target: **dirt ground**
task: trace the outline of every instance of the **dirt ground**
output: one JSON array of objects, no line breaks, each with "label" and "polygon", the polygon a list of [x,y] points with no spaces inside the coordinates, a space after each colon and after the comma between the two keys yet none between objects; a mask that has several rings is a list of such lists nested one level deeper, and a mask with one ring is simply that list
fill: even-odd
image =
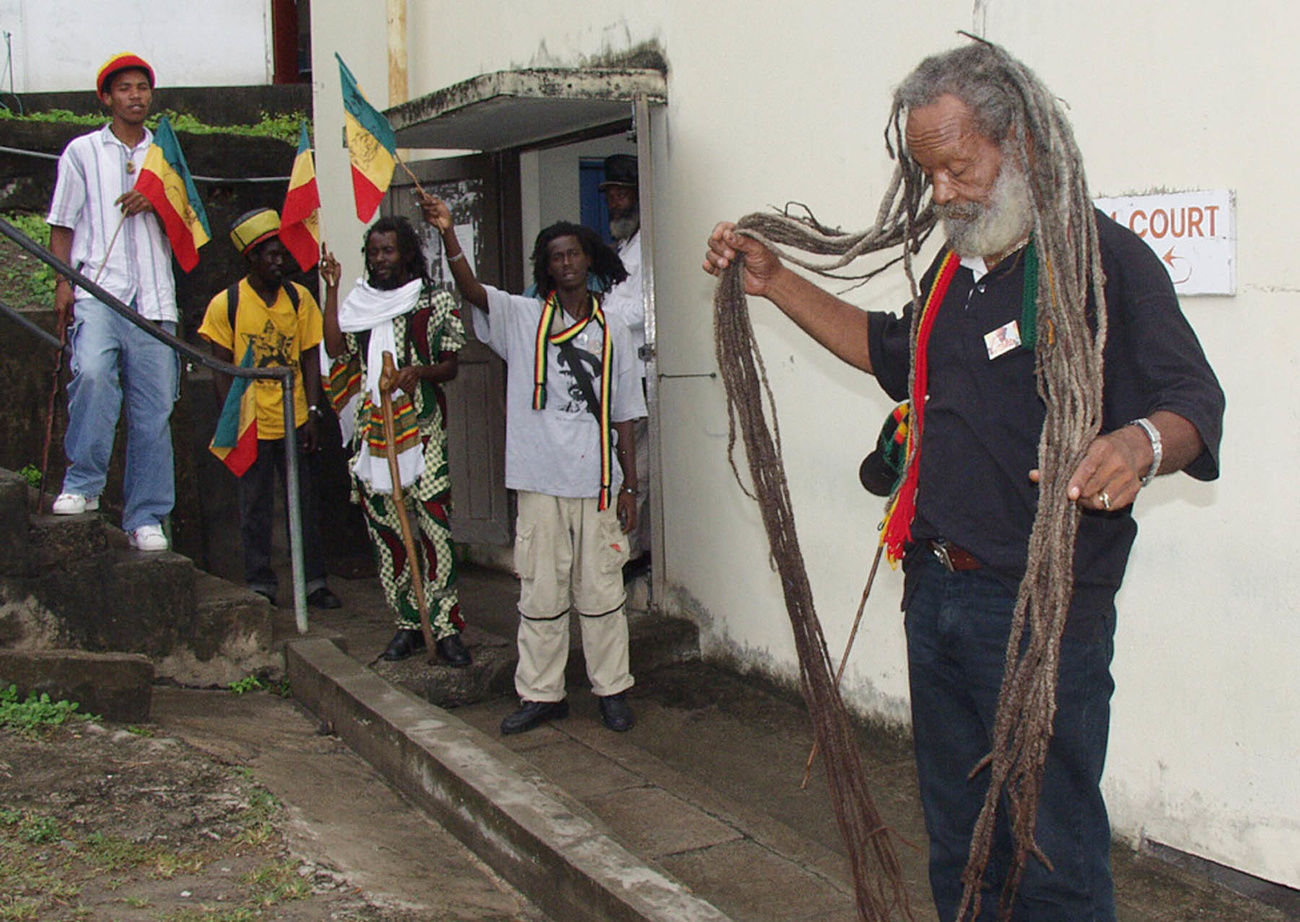
[{"label": "dirt ground", "polygon": [[[246,922],[272,919],[293,922],[415,922],[419,920],[536,920],[524,901],[485,869],[457,852],[458,843],[429,840],[419,845],[433,865],[460,862],[464,870],[457,905],[431,905],[427,898],[402,899],[415,885],[372,888],[364,869],[331,860],[329,846],[301,840],[302,814],[313,808],[286,802],[260,779],[275,781],[249,747],[218,752],[160,716],[156,689],[155,724],[132,728],[76,720],[39,736],[0,730],[0,922],[82,920],[125,922]],[[357,760],[336,738],[324,736],[294,704],[269,694],[212,693],[196,708],[188,692],[172,690],[171,712],[195,715],[185,719],[200,733],[204,714],[229,715],[242,723],[293,729],[293,750],[277,756],[314,767],[297,773],[300,782],[318,770],[356,794],[352,763]],[[368,810],[401,815],[409,810],[395,793],[365,791]],[[364,833],[344,832],[348,845],[392,856],[390,845],[366,846]],[[424,834],[407,831],[408,842]]]},{"label": "dirt ground", "polygon": [[376,906],[329,869],[293,857],[279,828],[284,807],[245,770],[217,762],[176,739],[78,721],[38,738],[0,732],[0,920],[59,920],[88,919],[240,922],[247,919],[404,921],[417,916]]}]

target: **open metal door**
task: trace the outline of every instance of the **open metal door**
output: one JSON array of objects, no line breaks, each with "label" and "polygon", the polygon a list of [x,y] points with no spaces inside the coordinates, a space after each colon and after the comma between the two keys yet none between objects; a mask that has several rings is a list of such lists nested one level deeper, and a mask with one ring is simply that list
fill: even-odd
[{"label": "open metal door", "polygon": [[[448,407],[446,417],[453,504],[451,520],[453,540],[463,543],[503,545],[512,542],[512,515],[504,479],[505,433],[505,362],[474,337],[467,306],[462,306],[462,317],[469,340],[460,354],[458,377],[445,387]],[[499,230],[517,204],[516,183],[506,179],[504,197],[502,177],[518,175],[517,159],[509,154],[480,155],[417,162],[410,167],[423,189],[446,200],[455,219],[461,244],[482,280],[507,289],[518,280],[508,278],[502,266],[519,264],[518,254],[502,252],[511,238]],[[434,280],[454,292],[454,284],[443,258],[440,237],[423,220],[416,197],[414,181],[403,171],[396,175],[383,207],[384,213],[408,216],[418,231]]]}]

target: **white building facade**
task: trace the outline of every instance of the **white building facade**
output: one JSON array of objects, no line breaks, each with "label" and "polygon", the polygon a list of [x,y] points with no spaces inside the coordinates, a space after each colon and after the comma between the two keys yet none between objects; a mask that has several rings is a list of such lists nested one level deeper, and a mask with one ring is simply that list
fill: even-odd
[{"label": "white building facade", "polygon": [[0,47],[0,61],[8,61],[12,69],[12,89],[9,69],[0,70],[0,90],[17,93],[92,90],[97,69],[116,52],[135,51],[153,65],[160,86],[245,86],[271,83],[273,71],[271,5],[269,0],[222,0],[218,3],[146,3],[135,0],[0,0],[0,32],[6,33],[6,45]]}]

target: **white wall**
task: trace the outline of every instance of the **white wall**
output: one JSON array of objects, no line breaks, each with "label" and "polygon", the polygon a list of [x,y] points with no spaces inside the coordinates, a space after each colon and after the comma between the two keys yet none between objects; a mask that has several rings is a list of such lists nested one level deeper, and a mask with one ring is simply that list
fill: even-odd
[{"label": "white wall", "polygon": [[[1222,481],[1206,486],[1183,476],[1163,478],[1143,495],[1138,514],[1141,532],[1121,598],[1111,753],[1105,785],[1117,832],[1136,841],[1143,836],[1291,886],[1300,886],[1300,617],[1300,577],[1290,558],[1300,479],[1288,476],[1300,454],[1300,407],[1295,380],[1300,286],[1294,277],[1289,217],[1300,203],[1288,166],[1300,129],[1273,102],[1293,97],[1299,77],[1283,41],[1300,18],[1289,6],[1258,13],[1249,5],[1004,0],[977,3],[925,0],[908,5],[842,0],[813,5],[569,0],[536,8],[490,2],[469,8],[411,0],[412,96],[488,71],[533,65],[579,65],[594,57],[654,40],[669,60],[669,103],[656,125],[657,291],[663,432],[667,605],[700,621],[705,655],[796,682],[795,650],[756,508],[737,488],[726,457],[727,427],[721,382],[705,377],[671,377],[715,371],[711,326],[712,281],[699,270],[705,236],[715,221],[798,199],[829,223],[858,228],[870,222],[890,171],[881,136],[892,86],[925,54],[960,43],[956,30],[978,28],[1033,66],[1068,103],[1096,195],[1155,189],[1235,189],[1238,212],[1238,295],[1184,300],[1185,309],[1229,395]],[[856,466],[873,441],[889,402],[868,379],[833,360],[766,303],[750,306],[777,402],[794,509],[819,613],[832,651],[842,650],[869,565],[881,507],[857,485]],[[903,724],[908,712],[898,573],[879,577],[844,683],[856,711]],[[345,0],[316,0],[319,138],[339,136],[338,79],[324,63],[340,49],[367,89],[386,87],[383,9],[365,19]],[[329,227],[345,224],[352,205],[344,152],[323,140],[318,156]],[[901,272],[846,295],[865,307],[894,309],[905,300]],[[545,182],[541,155],[525,163],[525,182]],[[545,193],[524,190],[541,217]],[[360,236],[353,217],[345,255]]]},{"label": "white wall", "polygon": [[[272,77],[270,0],[223,0],[219,3],[164,3],[127,0],[0,0],[0,30],[12,33],[14,92],[93,91],[98,68],[115,53],[133,50],[153,65],[159,86],[210,86],[257,85],[269,83]],[[9,72],[0,69],[0,90],[9,91]],[[0,66],[5,62],[6,49],[0,45]]]}]

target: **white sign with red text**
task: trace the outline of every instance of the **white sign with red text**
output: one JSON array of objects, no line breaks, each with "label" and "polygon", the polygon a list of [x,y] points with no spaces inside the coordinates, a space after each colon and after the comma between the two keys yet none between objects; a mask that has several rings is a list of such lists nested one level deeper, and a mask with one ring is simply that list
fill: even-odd
[{"label": "white sign with red text", "polygon": [[1209,190],[1095,199],[1096,206],[1119,223],[1133,230],[1152,248],[1169,273],[1179,295],[1232,295],[1236,293],[1236,238],[1234,194],[1228,190]]}]

